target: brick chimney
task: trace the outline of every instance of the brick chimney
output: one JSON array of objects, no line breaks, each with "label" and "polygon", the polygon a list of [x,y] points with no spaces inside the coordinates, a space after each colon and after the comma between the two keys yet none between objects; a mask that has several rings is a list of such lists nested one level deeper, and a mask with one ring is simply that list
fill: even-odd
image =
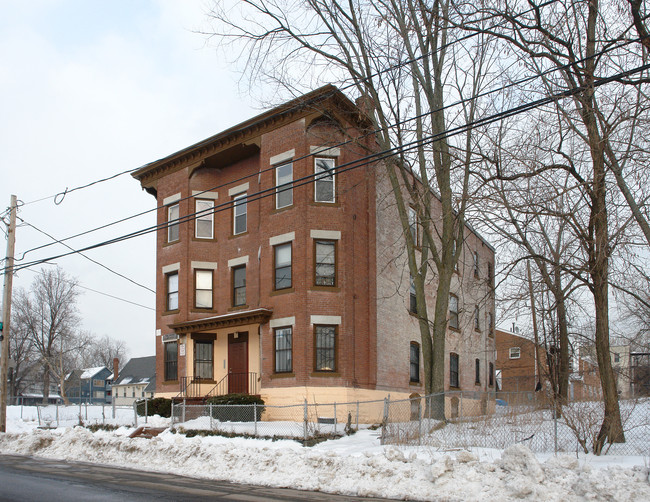
[{"label": "brick chimney", "polygon": [[114,358],[113,361],[113,382],[116,382],[118,378],[119,366],[119,360],[118,358]]},{"label": "brick chimney", "polygon": [[356,98],[355,103],[359,110],[361,114],[369,117],[373,114],[375,106],[373,100],[368,94],[365,93]]}]

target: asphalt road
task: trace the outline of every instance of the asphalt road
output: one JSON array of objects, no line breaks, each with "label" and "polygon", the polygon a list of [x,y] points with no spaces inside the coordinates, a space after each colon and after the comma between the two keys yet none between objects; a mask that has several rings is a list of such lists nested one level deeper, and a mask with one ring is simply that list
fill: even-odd
[{"label": "asphalt road", "polygon": [[95,502],[118,501],[122,502],[206,501],[346,501],[377,501],[386,499],[359,498],[287,489],[281,489],[197,479],[174,475],[132,470],[80,462],[69,462],[11,455],[0,455],[0,501],[43,502],[67,502],[74,501]]}]

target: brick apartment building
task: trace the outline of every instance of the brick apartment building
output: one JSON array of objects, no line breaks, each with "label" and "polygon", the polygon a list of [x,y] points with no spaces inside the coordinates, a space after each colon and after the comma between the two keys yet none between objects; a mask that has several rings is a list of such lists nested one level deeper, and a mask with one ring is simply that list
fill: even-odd
[{"label": "brick apartment building", "polygon": [[[496,329],[496,369],[498,376],[498,389],[502,394],[523,392],[530,393],[547,389],[549,384],[549,360],[552,356],[548,356],[545,348],[540,345],[536,347],[534,342],[516,333]],[[601,392],[600,380],[597,366],[590,361],[588,357],[581,357],[579,352],[575,352],[570,356],[569,400],[580,400],[595,399],[599,397]]]},{"label": "brick apartment building", "polygon": [[[416,318],[410,312],[410,282],[402,232],[390,187],[380,163],[362,161],[376,147],[372,135],[364,134],[370,124],[354,103],[332,86],[325,86],[160,160],[150,163],[132,174],[158,201],[156,338],[156,395],[171,397],[179,395],[200,396],[238,392],[259,394],[270,404],[343,401],[404,397],[424,391],[419,332]],[[468,228],[461,261],[453,281],[446,363],[447,389],[486,390],[493,382],[494,249]],[[429,304],[433,308],[434,284],[428,284]]]}]

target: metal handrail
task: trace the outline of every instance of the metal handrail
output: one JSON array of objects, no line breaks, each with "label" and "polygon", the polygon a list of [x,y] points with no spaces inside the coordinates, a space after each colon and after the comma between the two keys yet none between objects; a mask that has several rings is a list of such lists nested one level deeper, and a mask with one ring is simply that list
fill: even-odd
[{"label": "metal handrail", "polygon": [[229,393],[231,382],[237,387],[242,387],[247,383],[247,394],[258,394],[258,375],[255,371],[246,373],[227,373],[207,394],[201,394],[200,390],[204,380],[200,378],[189,376],[179,378],[179,392],[173,399],[177,400],[187,398],[204,398],[225,395]]},{"label": "metal handrail", "polygon": [[228,373],[207,393],[205,397],[211,397],[225,395],[229,393],[230,382],[234,382],[240,384],[247,382],[247,394],[258,394],[258,380],[257,373],[253,372],[248,372],[246,373]]}]

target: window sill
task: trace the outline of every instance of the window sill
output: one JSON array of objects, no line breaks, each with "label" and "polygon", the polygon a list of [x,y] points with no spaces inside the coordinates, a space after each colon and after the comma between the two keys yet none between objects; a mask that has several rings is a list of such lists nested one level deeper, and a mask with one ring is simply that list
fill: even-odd
[{"label": "window sill", "polygon": [[229,240],[248,235],[250,233],[247,231],[245,232],[240,233],[236,234],[233,234],[228,237]]},{"label": "window sill", "polygon": [[166,380],[162,382],[162,385],[175,385],[179,383],[180,382],[176,379],[177,380]]},{"label": "window sill", "polygon": [[179,240],[169,242],[165,242],[162,246],[163,248],[166,247],[171,246],[180,242],[180,239],[177,239]]},{"label": "window sill", "polygon": [[216,243],[218,239],[216,237],[210,238],[204,238],[193,236],[191,240],[194,242],[201,242]]},{"label": "window sill", "polygon": [[280,373],[274,373],[270,375],[270,379],[274,379],[291,378],[295,378],[295,373],[293,372],[282,372]]},{"label": "window sill", "polygon": [[229,312],[234,311],[243,310],[249,308],[249,305],[247,304],[244,305],[234,306],[228,309]]},{"label": "window sill", "polygon": [[452,386],[450,384],[449,390],[456,391],[460,391],[461,389],[460,387]]},{"label": "window sill", "polygon": [[339,373],[335,371],[330,372],[328,371],[315,371],[310,374],[311,377],[340,377],[340,373]]},{"label": "window sill", "polygon": [[169,310],[163,311],[161,315],[165,316],[167,315],[178,314],[180,311],[180,309],[176,309],[174,310]]},{"label": "window sill", "polygon": [[272,210],[270,214],[272,215],[280,213],[294,208],[294,206],[292,203],[291,205],[280,208],[276,208]]},{"label": "window sill", "polygon": [[279,290],[274,290],[269,293],[269,296],[276,296],[285,294],[294,293],[296,289],[292,288],[287,288]]},{"label": "window sill", "polygon": [[413,380],[409,381],[409,385],[414,386],[420,386],[422,385],[420,381],[411,381]]},{"label": "window sill", "polygon": [[411,317],[418,318],[419,320],[419,317],[417,313],[418,312],[414,312],[409,309],[408,312]]},{"label": "window sill", "polygon": [[340,202],[336,201],[332,202],[318,201],[311,201],[310,204],[311,206],[322,207],[340,207]]},{"label": "window sill", "polygon": [[315,291],[338,292],[342,291],[341,290],[341,288],[337,286],[317,286],[315,285],[310,288],[310,290]]},{"label": "window sill", "polygon": [[459,334],[460,330],[458,327],[448,326],[448,329],[454,332],[458,332]]}]

